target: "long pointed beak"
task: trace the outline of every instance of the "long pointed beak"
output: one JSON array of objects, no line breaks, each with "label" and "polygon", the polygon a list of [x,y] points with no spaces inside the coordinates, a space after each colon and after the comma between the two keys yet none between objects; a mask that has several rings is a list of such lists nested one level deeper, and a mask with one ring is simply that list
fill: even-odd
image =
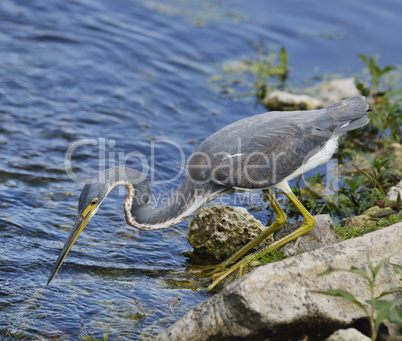
[{"label": "long pointed beak", "polygon": [[93,215],[93,210],[91,210],[84,216],[80,214],[77,218],[73,228],[60,254],[52,270],[49,278],[47,284],[48,285],[55,276],[60,268],[70,250],[80,234],[86,225]]}]

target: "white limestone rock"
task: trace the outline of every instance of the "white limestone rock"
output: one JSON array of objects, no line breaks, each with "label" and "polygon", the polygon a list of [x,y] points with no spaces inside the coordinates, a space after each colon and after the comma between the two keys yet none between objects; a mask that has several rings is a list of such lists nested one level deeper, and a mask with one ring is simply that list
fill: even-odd
[{"label": "white limestone rock", "polygon": [[402,179],[397,185],[390,188],[386,196],[386,199],[390,200],[388,201],[392,201],[396,202],[399,194],[399,195],[402,200]]},{"label": "white limestone rock", "polygon": [[319,108],[323,107],[324,105],[322,101],[307,95],[297,95],[282,91],[274,91],[270,93],[263,101],[264,106],[271,111],[296,110],[307,110]]},{"label": "white limestone rock", "polygon": [[324,340],[327,341],[369,341],[372,339],[353,328],[349,328],[347,329],[341,329],[332,334],[331,336]]},{"label": "white limestone rock", "polygon": [[314,92],[325,104],[325,105],[329,105],[341,100],[351,97],[355,96],[360,95],[360,91],[356,87],[354,78],[346,78],[342,79],[337,79],[321,83],[309,89],[309,90]]}]

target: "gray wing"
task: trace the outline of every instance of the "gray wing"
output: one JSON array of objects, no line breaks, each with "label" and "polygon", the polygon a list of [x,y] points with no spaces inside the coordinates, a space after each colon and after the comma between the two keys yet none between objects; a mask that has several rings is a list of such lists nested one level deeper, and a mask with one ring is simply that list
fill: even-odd
[{"label": "gray wing", "polygon": [[367,123],[366,112],[368,108],[363,96],[357,96],[320,110],[284,112],[269,112],[240,120],[224,128],[207,138],[195,151],[190,160],[188,175],[192,180],[210,182],[222,186],[253,189],[269,187],[279,182],[291,174],[304,164],[307,160],[320,151],[331,138],[351,129],[354,129]]}]

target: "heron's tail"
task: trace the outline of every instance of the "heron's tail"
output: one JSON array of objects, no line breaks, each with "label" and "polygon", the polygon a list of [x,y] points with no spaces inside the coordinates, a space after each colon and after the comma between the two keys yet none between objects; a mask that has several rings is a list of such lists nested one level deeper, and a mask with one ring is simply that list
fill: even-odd
[{"label": "heron's tail", "polygon": [[366,102],[364,96],[355,96],[350,98],[336,103],[332,105],[327,108],[327,114],[332,117],[337,124],[337,128],[334,132],[334,134],[339,135],[347,131],[355,129],[366,125],[369,121],[367,115],[368,110],[369,112],[369,106]]}]

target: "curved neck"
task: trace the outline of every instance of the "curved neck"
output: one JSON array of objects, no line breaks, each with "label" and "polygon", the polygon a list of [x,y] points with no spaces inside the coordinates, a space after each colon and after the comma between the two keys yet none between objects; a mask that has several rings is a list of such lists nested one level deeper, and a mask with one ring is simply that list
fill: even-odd
[{"label": "curved neck", "polygon": [[[175,193],[168,198],[165,203],[157,207],[154,207],[148,204],[144,205],[135,205],[129,206],[130,201],[127,196],[124,207],[127,223],[141,230],[157,230],[170,227],[184,220],[196,210],[203,205],[213,197],[211,191],[201,191],[200,189],[194,188],[186,178],[181,185],[177,189]],[[160,195],[155,198],[155,201],[163,201],[163,196]]]},{"label": "curved neck", "polygon": [[[123,205],[127,223],[136,228],[143,230],[157,230],[170,227],[182,221],[207,202],[222,194],[225,189],[211,185],[207,186],[197,185],[192,182],[187,178],[180,184],[175,193],[168,198],[164,204],[158,207],[151,206],[148,202],[151,195],[147,178],[143,173],[129,168],[118,167],[109,170],[110,175],[109,180],[110,190],[119,185],[123,185],[127,187],[128,193]],[[158,196],[159,199],[164,196]]]}]

